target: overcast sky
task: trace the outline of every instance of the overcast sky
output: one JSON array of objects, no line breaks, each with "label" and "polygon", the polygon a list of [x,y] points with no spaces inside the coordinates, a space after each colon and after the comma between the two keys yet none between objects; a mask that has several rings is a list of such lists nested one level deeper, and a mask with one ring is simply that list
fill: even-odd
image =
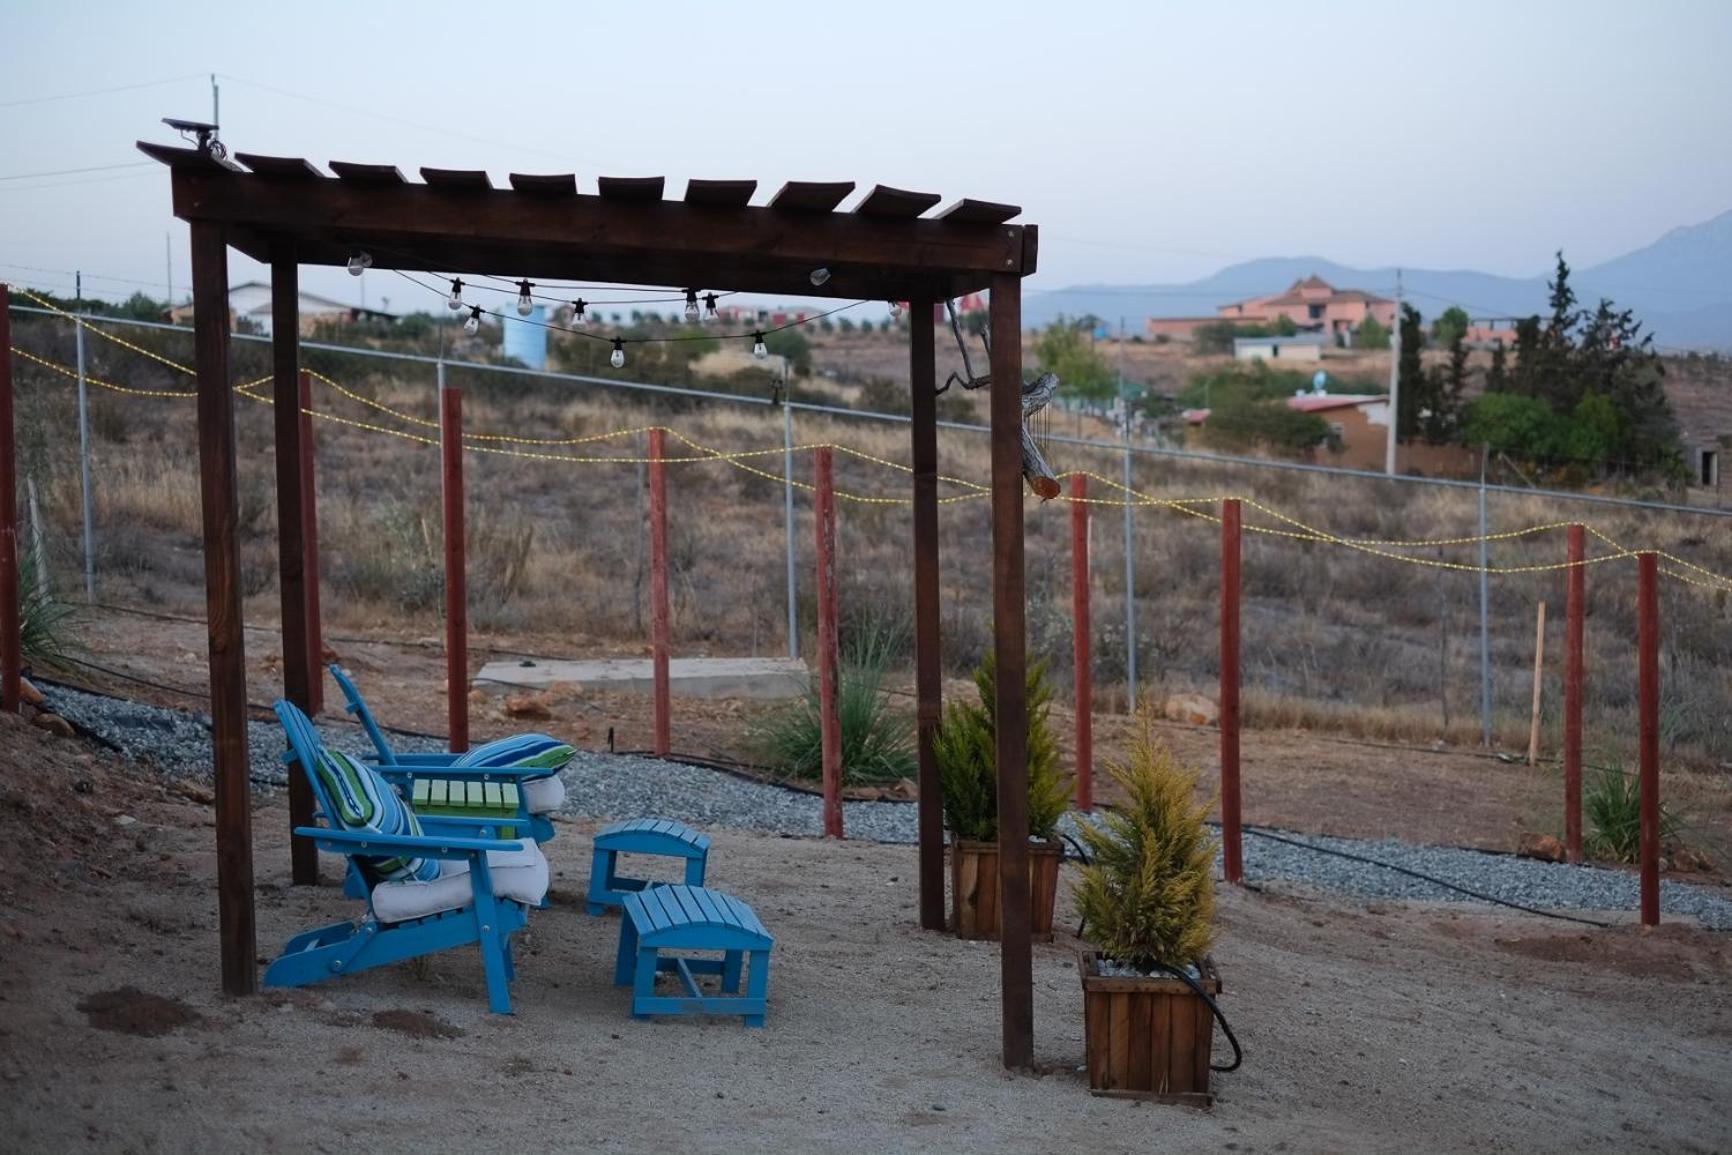
[{"label": "overcast sky", "polygon": [[[1732,2],[1717,0],[1311,3],[877,3],[409,4],[62,3],[0,2],[0,177],[136,163],[135,139],[173,140],[160,116],[209,119],[211,71],[220,76],[222,137],[234,149],[305,157],[490,170],[501,184],[509,171],[575,172],[587,192],[598,175],[665,174],[676,191],[688,176],[757,178],[760,201],[786,179],[851,180],[1018,203],[1042,229],[1040,289],[1090,281],[1147,282],[1193,279],[1241,258],[1307,254],[1359,265],[1464,268],[1521,276],[1541,272],[1558,246],[1583,268],[1732,207]],[[164,284],[166,235],[171,234],[176,295],[188,284],[184,230],[170,219],[167,174],[154,166],[0,181],[0,277],[66,290],[69,280],[19,265]],[[359,286],[339,271],[308,273],[307,287],[353,300]],[[407,310],[406,285],[368,276],[368,290]],[[18,103],[122,85],[150,85],[106,94]],[[91,280],[107,294],[131,288],[119,280]],[[259,273],[237,256],[235,279]]]}]

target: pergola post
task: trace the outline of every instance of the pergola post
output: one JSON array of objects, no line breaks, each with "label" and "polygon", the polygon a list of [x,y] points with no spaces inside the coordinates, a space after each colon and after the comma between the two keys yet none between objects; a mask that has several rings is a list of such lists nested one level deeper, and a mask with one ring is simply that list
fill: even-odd
[{"label": "pergola post", "polygon": [[305,589],[306,639],[311,672],[308,713],[313,718],[322,712],[324,683],[322,678],[323,656],[316,476],[314,438],[312,426],[310,373],[303,369],[299,374],[299,432],[301,452],[300,477],[301,486],[303,569]]},{"label": "pergola post", "polygon": [[14,434],[8,285],[0,284],[0,709],[10,713],[18,713],[20,706],[22,658],[17,535],[15,438]]},{"label": "pergola post", "polygon": [[[283,695],[309,715],[313,714],[312,687],[319,664],[309,645],[305,534],[301,397],[302,382],[298,361],[298,265],[292,253],[279,256],[272,264],[272,334],[274,426],[279,549],[279,579],[283,641]],[[313,825],[314,807],[311,786],[304,775],[292,766],[289,773],[289,829]],[[291,881],[298,886],[318,884],[318,854],[312,841],[290,834]]]},{"label": "pergola post", "polygon": [[197,384],[197,415],[207,611],[217,846],[217,881],[223,986],[229,994],[251,994],[257,989],[250,785],[237,494],[237,469],[230,359],[227,242],[223,225],[195,220],[190,225]]},{"label": "pergola post", "polygon": [[1003,1062],[1007,1068],[1027,1068],[1033,1061],[1032,952],[1028,846],[1025,591],[1022,453],[1022,371],[1020,305],[1021,277],[1015,273],[994,274],[990,293],[991,369],[991,460],[994,623],[996,666],[996,749],[998,768],[998,832],[1001,917],[1001,963]]},{"label": "pergola post", "polygon": [[942,709],[942,679],[940,631],[941,591],[939,556],[937,489],[936,380],[933,300],[915,299],[909,302],[911,348],[910,373],[912,392],[911,452],[913,475],[912,516],[914,559],[914,604],[918,780],[918,871],[920,926],[931,931],[945,929],[944,842],[941,790],[933,744]]},{"label": "pergola post", "polygon": [[461,391],[447,380],[443,361],[437,367],[441,420],[443,551],[445,586],[448,748],[453,754],[468,751],[467,616],[465,518],[463,469]]}]

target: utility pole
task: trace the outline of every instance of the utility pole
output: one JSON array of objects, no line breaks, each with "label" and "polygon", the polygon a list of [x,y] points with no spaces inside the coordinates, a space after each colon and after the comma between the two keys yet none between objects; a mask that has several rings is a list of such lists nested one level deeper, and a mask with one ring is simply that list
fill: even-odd
[{"label": "utility pole", "polygon": [[1135,618],[1133,515],[1130,492],[1133,486],[1132,453],[1130,441],[1131,417],[1123,369],[1124,318],[1120,317],[1115,369],[1122,413],[1123,451],[1123,532],[1124,544],[1127,713],[1135,715],[1137,703],[1137,640]]},{"label": "utility pole", "polygon": [[210,77],[212,100],[212,113],[211,122],[214,127],[220,127],[220,97],[216,74],[212,73]]},{"label": "utility pole", "polygon": [[1402,317],[1403,313],[1403,292],[1401,271],[1398,267],[1396,271],[1395,300],[1396,306],[1391,336],[1391,359],[1389,401],[1389,421],[1387,438],[1385,471],[1388,476],[1396,476],[1398,471],[1397,461],[1399,433],[1399,401]]},{"label": "utility pole", "polygon": [[1482,446],[1482,453],[1478,499],[1479,538],[1478,542],[1481,706],[1482,722],[1482,745],[1488,748],[1492,745],[1492,690],[1490,656],[1489,614],[1488,528],[1486,474],[1489,446]]},{"label": "utility pole", "polygon": [[75,336],[80,457],[83,530],[84,580],[87,601],[94,602],[95,594],[93,520],[93,504],[90,468],[84,323],[82,311],[82,284],[81,271],[75,271]]},{"label": "utility pole", "polygon": [[171,236],[170,231],[165,231],[165,283],[167,295],[166,302],[171,309],[173,305],[172,251]]}]

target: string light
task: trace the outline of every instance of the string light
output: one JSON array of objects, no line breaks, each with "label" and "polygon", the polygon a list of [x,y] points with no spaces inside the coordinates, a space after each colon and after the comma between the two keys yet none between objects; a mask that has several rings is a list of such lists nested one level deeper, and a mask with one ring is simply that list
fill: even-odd
[{"label": "string light", "polygon": [[624,367],[625,361],[624,342],[622,338],[614,337],[613,342],[613,348],[610,358],[610,364],[616,369]]},{"label": "string light", "polygon": [[582,327],[586,322],[586,314],[587,302],[580,298],[572,303],[571,326],[576,327]]},{"label": "string light", "polygon": [[451,283],[451,292],[447,302],[447,308],[455,312],[463,307],[462,292],[465,283],[460,279],[453,279]]},{"label": "string light", "polygon": [[699,322],[700,312],[697,293],[695,289],[686,289],[685,294],[684,319],[689,324],[695,324]]},{"label": "string light", "polygon": [[519,294],[515,309],[519,316],[529,316],[535,308],[532,291],[534,286],[527,280],[523,280],[518,283]]},{"label": "string light", "polygon": [[901,302],[892,300],[889,304],[890,317],[892,321],[900,321],[903,313],[903,307]]},{"label": "string light", "polygon": [[810,283],[815,287],[820,287],[826,284],[831,278],[831,271],[826,267],[818,267],[811,272],[809,276]]},{"label": "string light", "polygon": [[753,336],[754,342],[752,351],[754,357],[761,360],[767,358],[768,354],[767,346],[765,342],[765,334],[761,331],[754,331]]},{"label": "string light", "polygon": [[705,313],[705,320],[712,322],[718,320],[717,302],[718,298],[716,293],[711,292],[704,295]]},{"label": "string light", "polygon": [[480,306],[472,306],[470,315],[466,320],[463,327],[466,333],[472,335],[476,334],[479,329],[482,310]]},{"label": "string light", "polygon": [[347,268],[350,275],[358,277],[374,263],[369,253],[357,249],[348,257]]}]

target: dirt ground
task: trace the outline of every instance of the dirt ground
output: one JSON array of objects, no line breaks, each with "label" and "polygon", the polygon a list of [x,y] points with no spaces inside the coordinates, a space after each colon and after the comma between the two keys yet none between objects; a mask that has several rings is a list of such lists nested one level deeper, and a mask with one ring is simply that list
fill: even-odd
[{"label": "dirt ground", "polygon": [[[219,994],[210,811],[98,751],[0,719],[0,1121],[15,1151],[452,1150],[1083,1151],[1719,1151],[1732,1145],[1725,1089],[1732,1077],[1732,960],[1727,939],[1683,926],[1598,931],[1454,906],[1353,905],[1295,891],[1224,892],[1220,904],[1224,1007],[1246,1048],[1243,1070],[1219,1077],[1212,1112],[1093,1098],[1086,1093],[1076,939],[1036,946],[1036,1075],[1000,1069],[996,949],[916,929],[911,849],[718,833],[710,878],[749,901],[776,935],[768,1028],[752,1032],[729,1020],[634,1022],[610,980],[616,921],[585,917],[577,900],[587,880],[587,831],[566,825],[551,845],[553,906],[532,916],[509,1019],[486,1014],[478,958],[464,950],[303,990],[233,1000]],[[289,888],[283,801],[261,798],[255,809],[260,961],[293,932],[357,912],[335,887]]]}]

